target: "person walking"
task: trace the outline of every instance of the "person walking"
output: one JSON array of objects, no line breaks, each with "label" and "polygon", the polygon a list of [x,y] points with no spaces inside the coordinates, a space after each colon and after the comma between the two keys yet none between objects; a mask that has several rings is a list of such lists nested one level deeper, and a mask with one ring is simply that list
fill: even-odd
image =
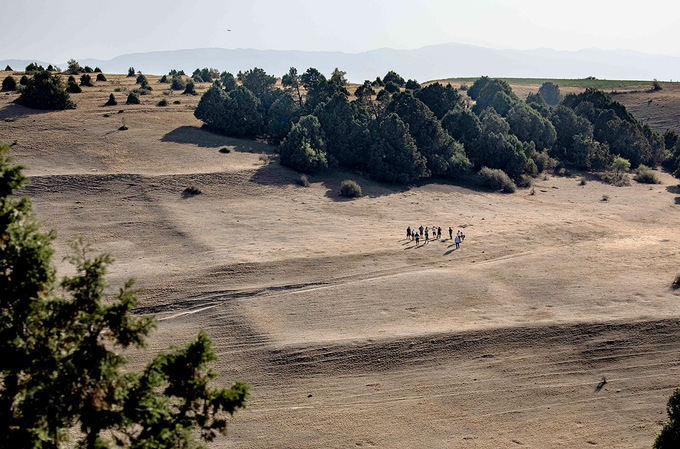
[{"label": "person walking", "polygon": [[425,243],[428,243],[429,241],[429,232],[427,226],[424,231],[425,241]]},{"label": "person walking", "polygon": [[419,228],[419,233],[422,237],[424,230],[424,229],[422,225]]},{"label": "person walking", "polygon": [[453,234],[452,236],[453,231],[451,227],[450,226],[448,230],[450,238],[451,239],[453,239]]},{"label": "person walking", "polygon": [[457,235],[454,240],[456,249],[458,249],[460,245],[460,237]]},{"label": "person walking", "polygon": [[411,237],[411,230],[410,226],[407,227],[406,236],[406,237],[408,241]]},{"label": "person walking", "polygon": [[441,239],[441,233],[442,235],[441,227],[438,227],[437,230],[437,238],[440,239]]},{"label": "person walking", "polygon": [[420,235],[417,233],[415,233],[415,238],[416,246],[420,245],[419,244],[420,239]]},{"label": "person walking", "polygon": [[465,235],[463,231],[461,231],[461,244],[465,239]]}]

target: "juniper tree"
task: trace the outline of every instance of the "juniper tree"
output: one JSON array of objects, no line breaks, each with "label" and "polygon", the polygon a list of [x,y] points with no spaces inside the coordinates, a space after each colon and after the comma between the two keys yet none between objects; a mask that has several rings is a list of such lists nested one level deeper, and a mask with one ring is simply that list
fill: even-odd
[{"label": "juniper tree", "polygon": [[208,383],[216,376],[206,365],[216,358],[206,334],[202,333],[185,347],[159,354],[139,373],[125,367],[127,361],[122,351],[127,348],[144,346],[146,338],[154,327],[154,319],[131,313],[138,302],[133,282],[128,280],[115,294],[108,294],[105,272],[112,260],[107,254],[94,256],[82,242],[74,243],[76,274],[63,280],[58,287],[52,262],[54,233],[40,231],[29,200],[14,198],[13,193],[27,182],[21,167],[12,163],[7,146],[0,144],[0,380],[0,447],[60,448],[77,446],[90,449],[107,447],[144,448],[198,448],[195,430],[205,442],[226,431],[226,417],[245,405],[248,387],[240,382],[224,388],[211,388]]}]

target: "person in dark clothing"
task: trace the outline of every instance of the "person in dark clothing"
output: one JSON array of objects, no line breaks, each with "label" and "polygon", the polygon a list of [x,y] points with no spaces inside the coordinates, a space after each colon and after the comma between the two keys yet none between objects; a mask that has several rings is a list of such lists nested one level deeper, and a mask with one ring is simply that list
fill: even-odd
[{"label": "person in dark clothing", "polygon": [[411,230],[410,225],[408,228],[407,226],[406,236],[407,240],[411,238]]},{"label": "person in dark clothing", "polygon": [[441,239],[441,233],[442,235],[441,227],[438,227],[437,230],[437,239]]},{"label": "person in dark clothing", "polygon": [[450,239],[453,239],[452,232],[453,234],[453,231],[451,227],[450,226],[448,231],[449,233]]}]

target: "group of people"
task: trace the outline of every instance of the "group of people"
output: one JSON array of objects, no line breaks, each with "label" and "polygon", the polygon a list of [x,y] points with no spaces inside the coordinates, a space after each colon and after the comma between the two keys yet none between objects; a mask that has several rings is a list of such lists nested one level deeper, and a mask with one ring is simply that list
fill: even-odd
[{"label": "group of people", "polygon": [[[433,226],[429,228],[421,226],[418,228],[412,228],[408,225],[406,233],[407,240],[414,240],[418,246],[422,237],[424,239],[424,243],[428,243],[431,237],[432,240],[441,239],[442,233],[442,227]],[[460,230],[458,230],[454,239],[453,234],[453,229],[449,226],[448,231],[450,239],[454,240],[455,246],[458,248],[465,238],[465,234]]]}]

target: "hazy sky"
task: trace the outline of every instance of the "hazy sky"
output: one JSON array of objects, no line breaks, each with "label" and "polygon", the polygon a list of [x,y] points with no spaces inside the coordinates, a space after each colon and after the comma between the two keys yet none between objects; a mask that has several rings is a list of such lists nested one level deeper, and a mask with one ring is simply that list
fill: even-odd
[{"label": "hazy sky", "polygon": [[385,47],[411,49],[429,45],[453,42],[500,48],[531,49],[543,47],[561,50],[576,50],[585,48],[626,49],[658,54],[680,56],[680,1],[627,1],[576,0],[556,2],[548,0],[422,0],[351,0],[337,1],[313,0],[111,0],[107,1],[61,0],[0,0],[0,34],[0,59],[33,59],[60,64],[70,58],[109,59],[122,54],[163,50],[210,47],[297,50],[325,50],[355,52]]}]

